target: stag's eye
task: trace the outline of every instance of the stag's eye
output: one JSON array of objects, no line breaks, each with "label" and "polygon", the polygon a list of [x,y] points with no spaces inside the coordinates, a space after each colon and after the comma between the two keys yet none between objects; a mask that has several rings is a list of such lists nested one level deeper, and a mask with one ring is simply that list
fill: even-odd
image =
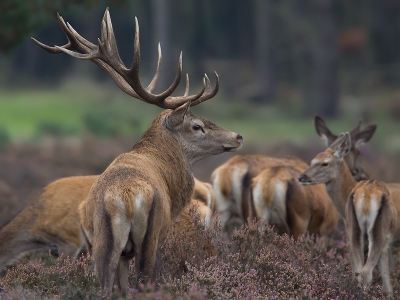
[{"label": "stag's eye", "polygon": [[322,167],[326,167],[330,164],[326,163],[322,163],[321,165]]},{"label": "stag's eye", "polygon": [[193,130],[198,131],[198,130],[202,130],[201,126],[199,125],[195,125],[191,128],[193,128]]}]

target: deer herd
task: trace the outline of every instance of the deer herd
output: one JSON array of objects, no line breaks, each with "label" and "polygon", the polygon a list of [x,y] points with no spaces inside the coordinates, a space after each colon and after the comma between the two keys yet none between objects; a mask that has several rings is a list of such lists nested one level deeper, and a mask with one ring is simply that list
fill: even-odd
[{"label": "deer herd", "polygon": [[34,39],[39,46],[52,54],[65,53],[75,58],[91,60],[107,72],[117,85],[128,95],[164,109],[129,152],[119,155],[101,175],[68,177],[57,180],[44,188],[41,194],[0,229],[0,264],[1,272],[27,250],[41,248],[54,254],[75,258],[86,252],[92,254],[103,295],[110,296],[115,283],[122,296],[127,295],[129,262],[134,257],[137,285],[156,281],[161,262],[160,249],[174,220],[180,218],[187,219],[187,206],[194,205],[208,227],[215,211],[224,225],[235,219],[245,222],[254,218],[266,220],[278,234],[292,235],[295,240],[306,233],[327,237],[334,231],[340,217],[344,221],[353,274],[366,289],[371,285],[372,272],[378,261],[385,294],[392,295],[392,289],[389,276],[391,264],[391,243],[400,240],[400,223],[397,216],[400,212],[400,184],[389,184],[369,179],[361,164],[359,146],[370,140],[376,129],[376,125],[371,125],[361,130],[361,122],[351,131],[335,136],[320,117],[315,118],[316,131],[326,144],[327,150],[319,154],[308,164],[296,157],[270,157],[259,155],[236,155],[217,168],[211,175],[212,185],[193,178],[192,167],[194,163],[209,156],[238,150],[243,144],[243,136],[220,127],[208,120],[194,115],[189,108],[216,96],[219,86],[219,79],[217,73],[215,88],[211,87],[210,79],[205,75],[202,88],[197,94],[189,94],[189,77],[186,75],[186,90],[182,96],[171,96],[181,80],[182,60],[180,56],[176,78],[169,88],[159,94],[152,93],[160,76],[162,58],[160,46],[156,74],[147,88],[143,87],[139,79],[140,50],[139,41],[139,28],[137,20],[132,68],[126,68],[119,55],[108,8],[102,20],[101,37],[96,45],[86,40],[58,15],[58,21],[68,40],[67,45],[50,47]]}]

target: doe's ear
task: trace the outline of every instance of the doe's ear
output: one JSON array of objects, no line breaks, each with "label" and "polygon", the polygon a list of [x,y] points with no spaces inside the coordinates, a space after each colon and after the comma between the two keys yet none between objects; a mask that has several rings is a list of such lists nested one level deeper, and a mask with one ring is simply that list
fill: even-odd
[{"label": "doe's ear", "polygon": [[338,136],[331,133],[325,122],[321,117],[317,116],[316,116],[314,120],[314,122],[315,128],[317,133],[323,141],[327,147],[333,143],[337,138]]},{"label": "doe's ear", "polygon": [[351,137],[349,133],[347,131],[346,133],[342,133],[337,139],[330,147],[331,149],[335,150],[334,155],[335,156],[338,158],[342,158],[350,151],[351,147]]},{"label": "doe's ear", "polygon": [[377,126],[378,125],[374,124],[368,126],[361,131],[354,135],[353,140],[353,146],[356,147],[360,146],[360,145],[369,141],[372,137],[376,130]]},{"label": "doe's ear", "polygon": [[362,123],[362,119],[360,119],[357,125],[354,129],[350,131],[350,136],[351,136],[353,143],[354,141],[354,137],[360,132],[360,128]]},{"label": "doe's ear", "polygon": [[188,101],[184,104],[173,110],[171,114],[169,114],[168,119],[168,123],[173,127],[180,125],[183,122],[186,115],[190,107],[191,103],[190,99],[189,101]]}]

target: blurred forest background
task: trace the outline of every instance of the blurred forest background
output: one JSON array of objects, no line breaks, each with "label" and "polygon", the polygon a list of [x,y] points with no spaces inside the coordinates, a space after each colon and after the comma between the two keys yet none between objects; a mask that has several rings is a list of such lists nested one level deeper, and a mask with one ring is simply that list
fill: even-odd
[{"label": "blurred forest background", "polygon": [[[362,150],[366,167],[372,178],[400,182],[400,1],[386,0],[305,0],[301,1],[283,0],[85,0],[81,1],[17,0],[1,0],[0,5],[0,166],[0,224],[52,180],[65,176],[101,173],[118,154],[129,150],[161,110],[131,98],[119,90],[105,72],[89,61],[77,60],[64,54],[52,55],[44,51],[31,40],[31,36],[48,45],[64,45],[67,40],[56,19],[56,11],[84,37],[95,44],[100,34],[100,25],[105,8],[109,7],[120,54],[126,65],[130,66],[133,54],[134,16],[138,16],[141,39],[141,80],[146,85],[156,70],[157,43],[161,42],[163,57],[163,69],[157,92],[170,85],[176,71],[179,54],[183,50],[183,68],[191,77],[192,92],[199,90],[202,76],[206,71],[214,84],[212,72],[217,70],[221,80],[221,89],[215,98],[193,109],[196,113],[244,136],[245,145],[241,153],[286,154],[298,155],[308,161],[325,147],[314,132],[313,119],[315,115],[323,116],[334,133],[350,131],[361,118],[365,124],[378,123],[378,129],[374,137]],[[195,175],[207,182],[212,170],[233,154],[211,157],[195,167]],[[177,94],[184,91],[182,83]]]}]

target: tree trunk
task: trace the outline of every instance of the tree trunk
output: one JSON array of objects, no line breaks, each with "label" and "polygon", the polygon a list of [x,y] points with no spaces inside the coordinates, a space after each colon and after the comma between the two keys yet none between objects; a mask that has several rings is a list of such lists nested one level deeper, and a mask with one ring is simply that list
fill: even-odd
[{"label": "tree trunk", "polygon": [[[153,36],[155,44],[160,43],[162,48],[163,67],[163,71],[158,84],[157,85],[157,89],[166,90],[172,82],[175,75],[176,70],[176,66],[172,63],[173,59],[177,60],[176,55],[171,55],[170,30],[169,0],[151,0],[151,4],[153,28]],[[168,74],[165,76],[163,75]]]},{"label": "tree trunk", "polygon": [[315,88],[312,99],[312,107],[310,111],[312,115],[318,114],[327,117],[335,117],[338,112],[339,88],[338,68],[339,66],[339,53],[337,43],[337,25],[334,17],[332,0],[315,0],[316,12],[316,24],[319,31],[318,38],[314,52],[314,58],[315,62],[314,67],[314,88]]},{"label": "tree trunk", "polygon": [[273,0],[255,0],[255,54],[255,58],[256,78],[258,89],[257,93],[253,99],[258,102],[263,102],[272,100],[275,95],[276,89],[275,90],[276,82],[274,74],[274,65],[272,40],[272,30]]}]

